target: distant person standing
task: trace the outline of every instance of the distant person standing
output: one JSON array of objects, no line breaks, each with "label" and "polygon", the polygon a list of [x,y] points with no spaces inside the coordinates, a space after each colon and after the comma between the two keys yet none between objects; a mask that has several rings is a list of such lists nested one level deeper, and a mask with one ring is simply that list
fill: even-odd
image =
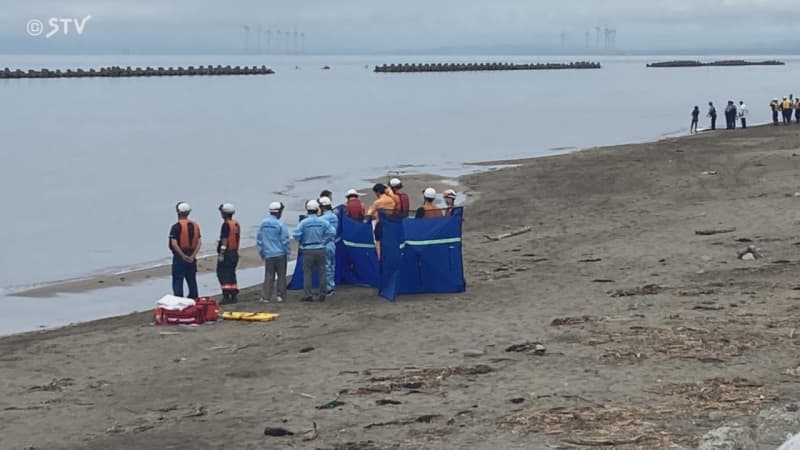
[{"label": "distant person standing", "polygon": [[699,106],[694,106],[694,108],[691,113],[691,117],[692,119],[690,127],[690,133],[697,133],[697,130],[699,122],[699,117],[700,111]]},{"label": "distant person standing", "polygon": [[173,294],[178,297],[184,297],[183,284],[185,279],[189,289],[188,298],[198,298],[198,289],[196,277],[197,269],[196,257],[201,245],[200,227],[193,221],[188,218],[192,208],[185,202],[181,202],[176,205],[178,220],[171,228],[169,235],[169,247],[173,254],[172,269],[172,280]]},{"label": "distant person standing", "polygon": [[449,216],[453,215],[454,209],[456,207],[455,203],[457,196],[456,191],[452,189],[448,189],[443,192],[443,196],[445,203],[446,207],[444,215]]},{"label": "distant person standing", "polygon": [[377,258],[380,260],[380,245],[382,234],[382,229],[380,221],[380,213],[389,214],[393,214],[396,209],[396,204],[390,189],[382,184],[378,183],[373,186],[373,191],[376,197],[372,205],[367,212],[367,216],[372,218],[375,245]]},{"label": "distant person standing", "polygon": [[297,226],[291,235],[299,242],[302,253],[303,282],[304,296],[301,301],[310,302],[314,301],[314,292],[312,286],[312,271],[316,271],[318,275],[319,287],[318,301],[325,302],[325,289],[327,284],[325,263],[326,259],[325,247],[327,241],[335,239],[336,231],[327,221],[318,216],[319,206],[317,200],[309,200],[306,204],[307,215]]},{"label": "distant person standing", "polygon": [[777,98],[775,98],[770,102],[770,106],[772,114],[773,123],[774,127],[779,125],[778,112],[780,108],[780,106]]},{"label": "distant person standing", "polygon": [[[334,234],[334,238],[327,241],[325,246],[326,254],[325,264],[327,284],[326,283],[325,295],[329,296],[333,295],[335,288],[335,273],[336,251],[336,240]],[[338,230],[338,218],[332,210],[332,200],[328,197],[320,197],[319,202],[322,213],[320,217],[331,225],[334,230]]]},{"label": "distant person standing", "polygon": [[781,103],[781,107],[783,115],[783,123],[787,125],[791,123],[791,117],[793,109],[793,104],[788,98],[784,96]]},{"label": "distant person standing", "polygon": [[729,101],[725,109],[726,123],[726,129],[735,129],[735,127],[737,116],[737,110],[735,105],[733,101]]},{"label": "distant person standing", "polygon": [[739,106],[738,113],[742,128],[745,129],[747,128],[747,120],[748,110],[746,106],[743,101],[739,101]]},{"label": "distant person standing", "polygon": [[257,236],[257,245],[259,253],[265,265],[265,275],[260,302],[268,303],[272,298],[277,275],[277,295],[274,299],[279,303],[283,301],[286,295],[287,281],[286,275],[287,271],[288,257],[290,252],[288,228],[280,219],[284,208],[280,202],[274,202],[269,205],[269,215],[261,222]]},{"label": "distant person standing", "polygon": [[795,121],[800,124],[800,98],[796,98],[796,99],[794,107],[795,117]]},{"label": "distant person standing", "polygon": [[218,280],[220,284],[223,296],[222,304],[236,303],[239,291],[237,281],[236,271],[238,264],[239,256],[238,251],[240,243],[240,235],[241,231],[239,223],[232,217],[235,213],[235,209],[233,205],[228,202],[219,206],[219,210],[221,214],[223,221],[217,246],[218,261],[216,269]]},{"label": "distant person standing", "polygon": [[713,102],[709,102],[708,105],[709,105],[709,109],[707,115],[711,120],[711,130],[715,130],[716,129],[716,125],[717,113],[715,106],[714,107]]}]

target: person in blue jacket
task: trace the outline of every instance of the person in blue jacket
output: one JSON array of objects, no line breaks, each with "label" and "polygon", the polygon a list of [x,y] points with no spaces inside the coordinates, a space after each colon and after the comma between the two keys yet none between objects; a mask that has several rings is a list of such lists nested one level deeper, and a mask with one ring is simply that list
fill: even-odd
[{"label": "person in blue jacket", "polygon": [[[330,296],[334,293],[335,287],[336,240],[334,239],[326,243],[326,279],[327,283],[325,292],[326,296]],[[338,231],[338,217],[332,210],[332,200],[328,197],[324,196],[319,198],[319,203],[322,213],[321,218],[327,221],[334,229]]]},{"label": "person in blue jacket", "polygon": [[283,211],[283,205],[279,202],[274,202],[269,205],[269,215],[261,222],[257,235],[257,246],[260,255],[265,264],[265,277],[260,301],[265,303],[271,301],[274,290],[275,280],[277,274],[277,302],[282,302],[286,294],[287,283],[286,279],[288,258],[290,252],[288,228],[280,219]]},{"label": "person in blue jacket", "polygon": [[297,225],[291,236],[299,242],[303,260],[303,282],[304,296],[301,301],[310,302],[314,300],[312,285],[312,269],[317,271],[319,283],[319,290],[318,301],[324,302],[326,298],[325,291],[327,285],[326,274],[326,244],[330,241],[335,239],[336,229],[326,220],[318,216],[319,204],[316,200],[309,200],[306,204],[307,216]]}]

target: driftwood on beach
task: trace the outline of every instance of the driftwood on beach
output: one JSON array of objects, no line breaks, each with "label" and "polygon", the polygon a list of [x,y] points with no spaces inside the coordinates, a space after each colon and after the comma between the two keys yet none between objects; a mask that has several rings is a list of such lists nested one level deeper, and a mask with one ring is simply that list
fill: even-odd
[{"label": "driftwood on beach", "polygon": [[273,70],[263,65],[259,67],[209,65],[207,66],[198,66],[158,68],[148,67],[143,68],[139,67],[133,68],[129,66],[125,67],[115,66],[103,67],[99,69],[68,69],[63,71],[60,69],[52,70],[44,68],[40,70],[24,70],[18,69],[14,70],[7,68],[0,70],[0,79],[41,78],[61,78],[128,77],[175,76],[195,76],[242,75],[259,75],[274,74]]},{"label": "driftwood on beach", "polygon": [[504,63],[438,63],[416,64],[396,64],[376,66],[373,72],[380,73],[400,73],[423,72],[445,72],[468,71],[498,71],[521,70],[556,70],[579,69],[600,69],[602,64],[595,62],[572,62],[570,63],[538,63],[526,64]]},{"label": "driftwood on beach", "polygon": [[646,64],[648,68],[672,68],[695,67],[708,67],[713,66],[722,67],[745,66],[781,66],[786,64],[784,62],[775,60],[757,61],[733,60],[726,60],[707,62],[688,60],[677,60],[673,61],[658,62]]}]

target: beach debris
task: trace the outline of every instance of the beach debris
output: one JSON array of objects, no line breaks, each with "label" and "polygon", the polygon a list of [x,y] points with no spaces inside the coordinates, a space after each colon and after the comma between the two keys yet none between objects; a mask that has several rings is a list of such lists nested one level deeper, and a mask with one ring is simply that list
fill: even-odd
[{"label": "beach debris", "polygon": [[265,427],[264,432],[264,436],[277,437],[293,436],[294,433],[284,428],[278,427]]},{"label": "beach debris", "polygon": [[614,283],[615,281],[616,280],[608,279],[595,279],[591,281],[595,283]]},{"label": "beach debris", "polygon": [[746,248],[738,252],[738,258],[742,260],[754,260],[762,258],[763,256],[760,249],[755,246],[756,245],[751,244]]},{"label": "beach debris", "polygon": [[484,356],[486,352],[484,350],[474,349],[466,349],[468,350],[464,350],[463,355],[465,357],[479,357]]},{"label": "beach debris", "polygon": [[708,176],[716,175],[719,173],[715,170],[707,170],[709,171],[704,171],[700,174]]},{"label": "beach debris", "polygon": [[525,402],[525,398],[519,397],[516,398],[513,398],[508,401],[512,403],[513,404],[520,404],[524,402]]},{"label": "beach debris", "polygon": [[390,399],[380,399],[375,402],[377,406],[394,405],[399,405],[403,403],[401,402],[396,400]]},{"label": "beach debris", "polygon": [[66,387],[74,385],[74,380],[71,378],[54,378],[48,384],[44,385],[30,387],[28,391],[62,392]]},{"label": "beach debris", "polygon": [[206,415],[207,414],[207,410],[205,406],[200,406],[195,408],[190,412],[184,415],[183,417],[189,418],[194,417],[201,417]]},{"label": "beach debris", "polygon": [[299,352],[302,353],[306,353],[316,350],[314,349],[316,348],[308,346],[310,347],[305,347],[300,350]]},{"label": "beach debris", "polygon": [[696,235],[707,236],[719,234],[723,234],[732,233],[736,231],[736,227],[729,227],[731,228],[712,229],[696,230],[695,233]]},{"label": "beach debris", "polygon": [[724,426],[710,431],[703,436],[697,450],[743,449],[757,448],[754,438],[754,431],[748,427],[737,425]]},{"label": "beach debris", "polygon": [[650,295],[654,295],[660,293],[663,289],[662,287],[656,284],[650,284],[630,289],[618,289],[607,292],[612,297],[626,297],[631,296]]},{"label": "beach debris", "polygon": [[453,376],[471,376],[487,374],[495,371],[492,367],[485,365],[479,365],[472,367],[460,367],[425,369],[417,369],[408,371],[399,375],[384,377],[373,377],[368,380],[369,385],[341,390],[338,394],[347,395],[361,395],[377,393],[387,394],[399,390],[418,391],[422,389],[430,390],[437,388],[447,379]]},{"label": "beach debris", "polygon": [[796,366],[798,367],[790,368],[784,370],[784,374],[794,377],[796,377],[800,378],[800,366]]},{"label": "beach debris", "polygon": [[562,441],[569,444],[581,446],[612,446],[636,444],[644,440],[646,436],[640,435],[633,438],[627,439],[589,439],[571,438],[563,439]]},{"label": "beach debris", "polygon": [[581,324],[589,322],[600,321],[605,320],[605,318],[597,316],[584,315],[582,316],[572,317],[556,318],[551,321],[551,326],[565,326]]},{"label": "beach debris", "polygon": [[723,310],[724,306],[712,304],[707,304],[709,305],[700,304],[702,305],[696,305],[691,309],[696,310],[716,311]]},{"label": "beach debris", "polygon": [[492,236],[487,234],[484,235],[485,238],[492,241],[498,241],[530,232],[533,228],[531,226],[527,226],[517,230],[501,234],[496,236]]},{"label": "beach debris", "polygon": [[290,390],[291,393],[306,398],[312,399],[316,398],[312,395],[306,393],[298,392],[293,391],[295,390]]},{"label": "beach debris", "polygon": [[512,352],[529,353],[538,356],[542,356],[545,354],[546,350],[545,346],[541,343],[535,342],[524,342],[526,343],[512,345],[505,349],[506,352]]},{"label": "beach debris", "polygon": [[442,418],[442,416],[438,414],[427,414],[425,415],[416,416],[403,419],[399,419],[385,422],[373,423],[369,424],[364,427],[366,429],[370,429],[375,427],[379,427],[397,425],[424,424],[429,424],[438,419]]},{"label": "beach debris", "polygon": [[337,408],[341,406],[345,405],[345,403],[341,401],[337,400],[333,400],[321,405],[316,407],[316,409],[321,410],[328,410]]},{"label": "beach debris", "polygon": [[602,258],[586,258],[578,261],[578,262],[583,263],[588,263],[601,262],[602,260]]},{"label": "beach debris", "polygon": [[303,436],[302,441],[309,442],[307,441],[312,441],[318,438],[319,434],[318,433],[317,423],[316,422],[312,422],[312,429],[307,431],[303,433],[304,437]]}]

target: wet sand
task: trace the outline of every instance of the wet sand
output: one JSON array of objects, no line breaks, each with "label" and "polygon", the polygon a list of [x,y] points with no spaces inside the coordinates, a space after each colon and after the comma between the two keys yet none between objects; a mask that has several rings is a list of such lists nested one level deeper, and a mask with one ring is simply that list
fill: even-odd
[{"label": "wet sand", "polygon": [[[342,287],[326,304],[299,304],[295,292],[284,305],[241,304],[241,309],[278,311],[280,318],[271,323],[225,323],[189,328],[153,328],[146,313],[108,319],[55,330],[1,338],[0,448],[93,449],[209,448],[400,449],[696,448],[707,431],[734,422],[749,427],[753,444],[743,448],[773,449],[800,426],[796,402],[800,401],[800,298],[797,278],[800,126],[753,128],[520,161],[519,166],[460,178],[469,193],[465,218],[464,253],[468,290],[462,294],[405,296],[394,305],[378,298],[373,290]],[[764,257],[753,261],[740,260],[736,253],[748,245],[757,245]],[[264,437],[264,427],[286,428],[293,436]],[[532,231],[497,241],[488,238],[530,226]],[[244,291],[243,300],[259,298],[257,287]]]}]

